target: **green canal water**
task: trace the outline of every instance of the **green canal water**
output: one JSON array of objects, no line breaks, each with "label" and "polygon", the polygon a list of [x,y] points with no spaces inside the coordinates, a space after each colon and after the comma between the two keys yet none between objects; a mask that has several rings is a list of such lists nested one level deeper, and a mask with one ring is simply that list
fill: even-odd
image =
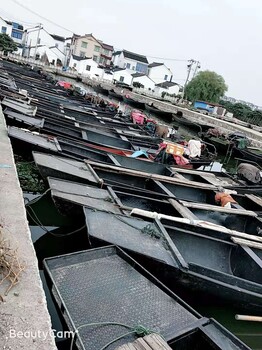
[{"label": "green canal water", "polygon": [[[73,252],[83,250],[90,248],[86,231],[81,220],[77,221],[60,215],[54,205],[49,192],[39,200],[27,208],[28,217],[33,241],[39,263],[39,268],[47,299],[48,307],[51,316],[53,329],[59,331],[63,329],[63,325],[48,288],[45,279],[42,262],[44,258]],[[241,313],[241,310],[234,309],[227,305],[220,304],[213,302],[207,302],[203,297],[204,301],[195,296],[178,289],[177,294],[190,304],[195,309],[204,316],[214,318],[242,340],[254,350],[262,350],[262,324],[258,323],[244,322],[235,320],[235,314]],[[68,350],[69,346],[68,342],[59,340],[58,348],[62,350]],[[25,203],[27,203],[38,196],[28,193],[24,193]],[[77,233],[70,234],[74,231],[80,229]]]}]

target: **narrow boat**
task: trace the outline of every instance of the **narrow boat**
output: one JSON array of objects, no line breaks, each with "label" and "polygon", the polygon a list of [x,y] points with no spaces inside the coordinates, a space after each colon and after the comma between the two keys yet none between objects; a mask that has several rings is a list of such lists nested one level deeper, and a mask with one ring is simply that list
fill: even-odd
[{"label": "narrow boat", "polygon": [[70,331],[74,332],[76,349],[85,350],[95,350],[105,348],[106,343],[108,350],[116,349],[129,342],[133,342],[137,337],[152,332],[160,334],[173,349],[192,350],[196,344],[201,344],[202,348],[208,350],[214,349],[221,350],[250,350],[247,346],[215,321],[202,317],[181,299],[167,288],[122,250],[116,247],[104,247],[45,259],[44,264],[45,273],[56,304],[60,309],[64,319]]},{"label": "narrow boat", "polygon": [[145,108],[148,112],[152,113],[169,122],[172,122],[173,118],[172,112],[168,112],[160,109],[155,106],[154,105],[153,103],[149,104],[145,103]]},{"label": "narrow boat", "polygon": [[235,155],[236,155],[252,163],[258,164],[261,168],[262,166],[262,150],[259,148],[251,147],[247,147],[243,149],[240,149],[235,147],[234,149]]},{"label": "narrow boat", "polygon": [[[129,214],[134,208],[187,219],[192,220],[202,220],[217,225],[224,226],[229,229],[253,235],[259,235],[258,228],[262,231],[262,218],[258,217],[258,213],[245,209],[238,204],[231,208],[221,207],[217,205],[207,204],[203,202],[207,201],[209,195],[213,201],[216,192],[201,189],[191,188],[184,185],[164,183],[158,184],[159,192],[156,187],[147,191],[136,189],[129,190],[125,188],[120,188],[120,183],[113,186],[105,186],[104,195],[107,201],[112,202],[125,213]],[[79,215],[79,207],[91,205],[94,210],[96,206],[95,202],[90,204],[90,197],[100,199],[99,194],[96,196],[91,193],[96,192],[94,188],[83,184],[52,178],[47,178],[55,204],[59,201],[59,207],[64,215],[68,215],[68,207],[71,212]],[[248,198],[239,196],[244,204],[248,203]],[[261,213],[261,206],[254,202],[252,206],[257,206]],[[192,199],[193,197],[195,201],[182,200],[186,197]],[[201,203],[195,202],[198,198],[202,201]],[[102,207],[104,199],[100,200]],[[239,197],[235,195],[236,200]],[[103,190],[97,189],[98,192]],[[149,192],[153,190],[155,193]],[[201,192],[207,192],[202,194]]]},{"label": "narrow boat", "polygon": [[[162,164],[153,162],[145,161],[141,158],[136,159],[129,156],[125,156],[113,154],[108,156],[113,164],[121,167],[160,175],[171,176],[176,179],[180,179],[181,183],[189,183],[192,181],[199,183],[207,184],[214,188],[221,187],[237,190],[237,193],[244,194],[250,192],[249,196],[255,196],[251,192],[257,193],[261,192],[261,187],[253,188],[240,183],[229,175],[223,172],[219,173],[203,172],[205,171],[183,169],[176,167],[168,167]],[[88,174],[87,170],[88,166],[85,162],[68,158],[43,153],[33,152],[33,158],[43,178],[50,176],[84,183],[88,183]],[[106,163],[106,158],[103,159]],[[87,182],[85,179],[87,176]]]},{"label": "narrow boat", "polygon": [[98,93],[100,93],[104,95],[108,95],[108,91],[109,93],[108,89],[105,88],[100,84],[96,85],[93,85],[92,88]]},{"label": "narrow boat", "polygon": [[[229,302],[243,309],[247,308],[249,312],[262,313],[262,275],[261,271],[262,265],[262,250],[249,248],[230,242],[186,231],[166,230],[159,220],[153,222],[145,221],[135,218],[112,214],[100,211],[95,211],[84,209],[88,234],[93,243],[98,242],[102,243],[114,244],[126,250],[172,289],[178,284],[189,289],[194,293],[198,292],[206,296],[210,295],[218,299]],[[247,266],[253,267],[247,269]]]},{"label": "narrow boat", "polygon": [[128,104],[136,108],[143,110],[145,107],[145,103],[134,99],[132,98],[128,95],[123,95],[123,101]]},{"label": "narrow boat", "polygon": [[108,90],[108,92],[109,96],[110,96],[121,101],[122,99],[123,101],[123,96],[115,91],[114,89],[110,89],[112,90]]},{"label": "narrow boat", "polygon": [[196,124],[198,123],[193,122],[186,118],[182,116],[182,112],[174,114],[176,113],[173,113],[172,116],[172,120],[178,124],[184,126],[185,126],[193,130],[198,133],[202,133],[203,129],[202,125]]}]

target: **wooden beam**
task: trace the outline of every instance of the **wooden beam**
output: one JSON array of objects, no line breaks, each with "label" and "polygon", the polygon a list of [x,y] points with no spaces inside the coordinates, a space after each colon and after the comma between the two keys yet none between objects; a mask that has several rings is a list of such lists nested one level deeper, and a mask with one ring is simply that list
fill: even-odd
[{"label": "wooden beam", "polygon": [[262,207],[262,198],[253,194],[245,194],[245,196],[249,199]]},{"label": "wooden beam", "polygon": [[259,243],[248,240],[238,238],[234,237],[231,237],[231,239],[234,243],[250,247],[250,248],[254,248],[262,250],[262,243]]},{"label": "wooden beam", "polygon": [[119,173],[125,174],[132,175],[145,178],[150,178],[170,183],[179,184],[190,187],[206,189],[212,190],[216,190],[217,188],[216,186],[209,184],[205,184],[200,182],[192,181],[185,179],[177,179],[172,177],[144,172],[130,169],[118,167],[113,165],[98,163],[91,160],[85,160],[85,164],[86,163],[96,169],[112,170]]},{"label": "wooden beam", "polygon": [[153,333],[151,334],[146,336],[142,338],[139,338],[132,343],[127,343],[115,349],[117,350],[172,350],[172,349],[164,340],[160,335]]},{"label": "wooden beam", "polygon": [[168,199],[168,200],[170,203],[178,212],[183,218],[186,218],[190,220],[196,220],[198,219],[190,210],[186,208],[182,205],[176,200],[171,198]]},{"label": "wooden beam", "polygon": [[257,213],[256,213],[252,211],[239,209],[229,208],[222,207],[208,204],[196,203],[180,200],[179,202],[184,206],[188,208],[192,208],[206,210],[215,211],[219,212],[232,214],[249,216],[256,217],[258,216]]}]

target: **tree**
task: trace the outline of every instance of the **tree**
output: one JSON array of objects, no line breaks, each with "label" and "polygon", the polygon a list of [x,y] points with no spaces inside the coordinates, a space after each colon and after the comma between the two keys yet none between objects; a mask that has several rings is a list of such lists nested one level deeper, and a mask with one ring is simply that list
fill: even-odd
[{"label": "tree", "polygon": [[8,52],[12,52],[17,50],[17,45],[13,40],[13,39],[6,34],[0,34],[0,51],[4,51],[4,54],[7,54]]},{"label": "tree", "polygon": [[225,93],[227,90],[227,86],[223,77],[214,72],[210,71],[201,71],[188,83],[185,89],[185,95],[188,100],[192,101],[201,100],[209,102],[218,103],[220,99]]}]

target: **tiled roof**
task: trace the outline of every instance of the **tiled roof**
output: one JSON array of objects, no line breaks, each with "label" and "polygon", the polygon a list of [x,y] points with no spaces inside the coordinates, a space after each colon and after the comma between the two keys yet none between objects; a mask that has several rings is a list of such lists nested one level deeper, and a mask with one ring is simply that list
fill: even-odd
[{"label": "tiled roof", "polygon": [[156,84],[157,87],[167,88],[172,87],[178,85],[180,84],[178,84],[173,82],[165,81],[164,82]]},{"label": "tiled roof", "polygon": [[58,41],[64,42],[65,40],[65,38],[64,37],[53,34],[49,34],[52,36],[50,37],[54,37],[52,38]]},{"label": "tiled roof", "polygon": [[81,57],[76,55],[72,55],[72,58],[75,60],[79,61],[89,59],[92,57]]},{"label": "tiled roof", "polygon": [[122,51],[115,51],[113,54],[113,56],[115,56],[120,55]]},{"label": "tiled roof", "polygon": [[103,48],[108,50],[113,51],[113,49],[114,49],[112,45],[104,44],[106,43],[101,42],[101,44]]},{"label": "tiled roof", "polygon": [[134,76],[133,77],[133,78],[145,76],[147,74],[141,73],[134,73],[130,75]]},{"label": "tiled roof", "polygon": [[148,68],[151,68],[164,65],[164,63],[152,62],[154,63],[150,63],[148,66]]},{"label": "tiled roof", "polygon": [[147,64],[148,64],[148,60],[147,60],[146,56],[145,56],[131,52],[124,50],[123,51],[124,57],[135,60],[136,61],[141,62]]}]

